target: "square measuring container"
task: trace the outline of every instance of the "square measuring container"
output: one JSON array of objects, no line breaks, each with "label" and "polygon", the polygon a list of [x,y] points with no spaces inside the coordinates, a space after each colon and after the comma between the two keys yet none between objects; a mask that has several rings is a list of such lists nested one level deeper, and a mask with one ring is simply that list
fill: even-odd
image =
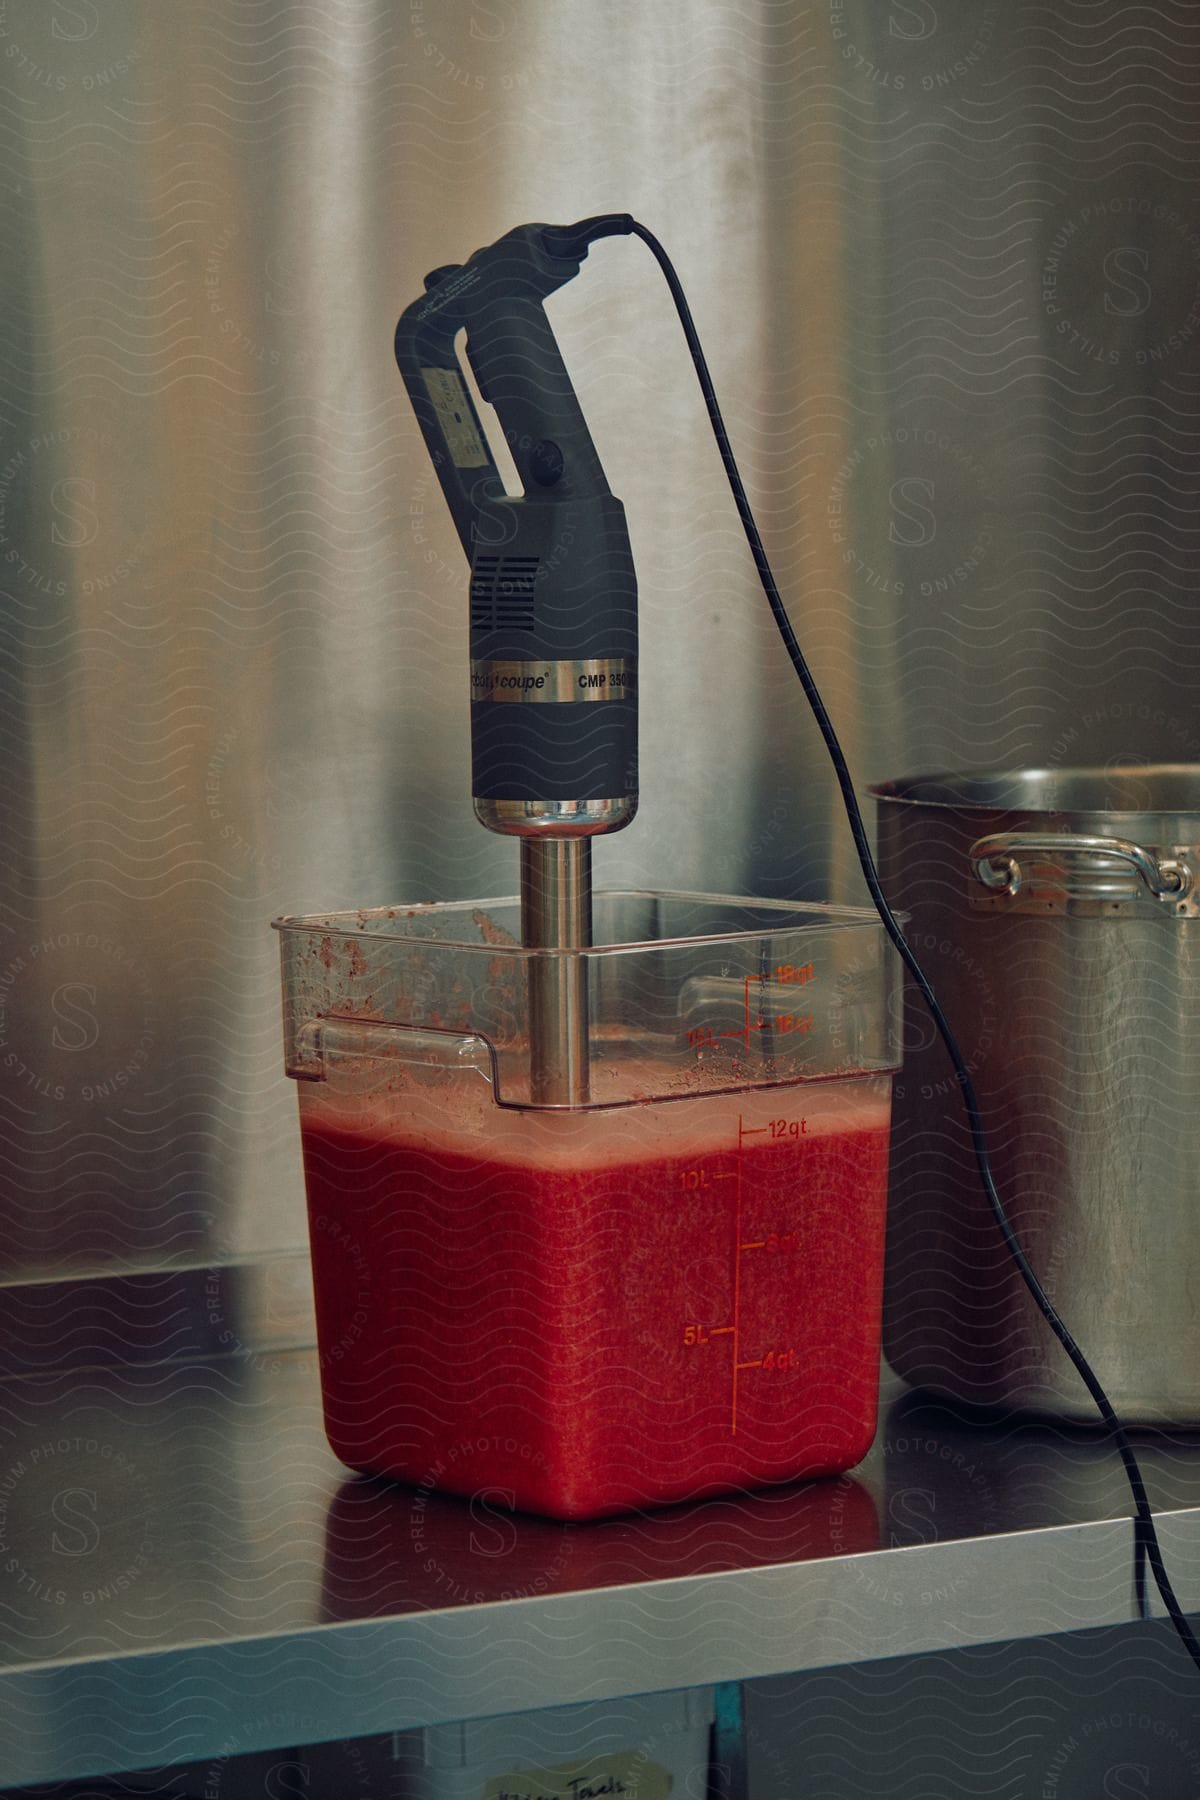
[{"label": "square measuring container", "polygon": [[[523,949],[515,897],[275,920],[281,935],[287,1072],[297,1079],[326,1426],[333,1450],[350,1466],[559,1518],[588,1518],[846,1469],[865,1454],[875,1430],[892,1071],[898,1066],[899,962],[875,914],[866,910],[688,893],[597,892],[592,946],[574,951]],[[588,1064],[587,1101],[565,1107],[537,1102],[529,1026],[545,1016],[546,983],[563,978],[583,997]]]}]

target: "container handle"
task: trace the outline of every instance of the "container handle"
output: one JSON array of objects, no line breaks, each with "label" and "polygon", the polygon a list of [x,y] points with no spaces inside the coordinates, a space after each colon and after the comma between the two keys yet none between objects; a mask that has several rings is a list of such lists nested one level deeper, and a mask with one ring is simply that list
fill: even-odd
[{"label": "container handle", "polygon": [[1015,896],[1021,889],[1024,877],[1020,856],[1071,855],[1098,855],[1120,859],[1132,867],[1150,894],[1161,901],[1180,901],[1191,892],[1194,877],[1188,864],[1174,858],[1159,858],[1153,852],[1129,840],[1098,836],[1013,832],[990,835],[975,841],[968,852],[974,877],[987,888]]}]

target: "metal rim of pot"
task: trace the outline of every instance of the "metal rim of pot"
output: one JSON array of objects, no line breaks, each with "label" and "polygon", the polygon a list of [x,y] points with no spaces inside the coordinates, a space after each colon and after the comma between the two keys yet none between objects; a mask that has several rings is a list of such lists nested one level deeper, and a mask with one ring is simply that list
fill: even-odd
[{"label": "metal rim of pot", "polygon": [[869,791],[877,802],[958,815],[967,824],[975,813],[993,828],[976,833],[966,855],[965,896],[972,910],[1115,917],[1153,913],[1179,921],[1200,916],[1200,766],[1176,764],[1114,764],[1103,768],[1025,769],[921,775],[872,785]]}]

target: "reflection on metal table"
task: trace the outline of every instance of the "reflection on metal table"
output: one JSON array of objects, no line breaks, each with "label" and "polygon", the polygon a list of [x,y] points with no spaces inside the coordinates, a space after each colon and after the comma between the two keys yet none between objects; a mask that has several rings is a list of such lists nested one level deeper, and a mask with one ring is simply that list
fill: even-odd
[{"label": "reflection on metal table", "polygon": [[[872,1455],[849,1475],[580,1526],[509,1515],[493,1494],[469,1502],[350,1476],[329,1452],[321,1426],[316,1352],[303,1350],[237,1359],[30,1377],[0,1389],[0,1740],[5,1782],[31,1782],[172,1763],[496,1714],[1118,1623],[1137,1617],[1128,1499],[1117,1457],[1099,1435],[1035,1424],[964,1422],[927,1397],[889,1392]],[[1143,1457],[1168,1559],[1185,1606],[1200,1607],[1200,1438],[1145,1434]]]}]

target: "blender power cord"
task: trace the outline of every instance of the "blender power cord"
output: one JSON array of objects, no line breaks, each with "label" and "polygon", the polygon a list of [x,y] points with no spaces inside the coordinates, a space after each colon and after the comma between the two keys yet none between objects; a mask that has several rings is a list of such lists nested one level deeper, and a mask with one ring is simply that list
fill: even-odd
[{"label": "blender power cord", "polygon": [[572,227],[549,227],[544,235],[550,253],[580,253],[599,237],[631,234],[645,242],[658,262],[674,300],[733,496],[770,609],[830,756],[864,878],[883,926],[916,984],[953,1065],[968,1120],[978,1173],[1003,1242],[1031,1297],[1086,1386],[1119,1452],[1135,1506],[1135,1551],[1140,1562],[1143,1551],[1172,1624],[1194,1664],[1200,1669],[1200,1646],[1175,1593],[1166,1570],[1142,1473],[1127,1433],[1091,1365],[1047,1295],[1020,1244],[1001,1199],[991,1167],[977,1093],[957,1039],[926,976],[890,908],[879,879],[853,782],[837,735],[795,635],[772,572],[735,459],[701,343],[679,278],[660,240],[628,214],[612,214],[583,221]]}]

